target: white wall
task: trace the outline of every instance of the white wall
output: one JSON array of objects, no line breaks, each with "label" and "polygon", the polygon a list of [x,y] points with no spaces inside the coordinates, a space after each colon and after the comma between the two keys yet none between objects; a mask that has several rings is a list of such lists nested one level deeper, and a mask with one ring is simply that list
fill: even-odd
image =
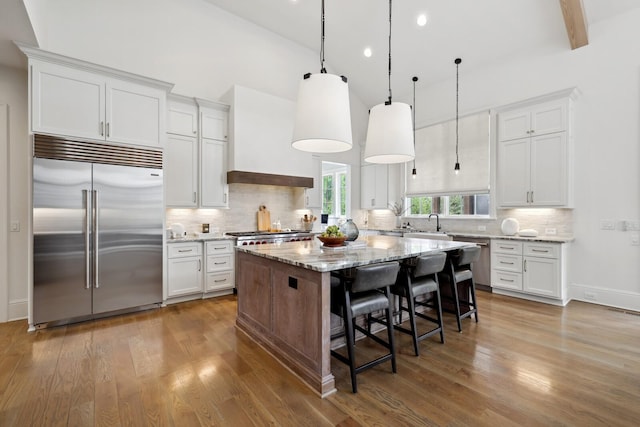
[{"label": "white wall", "polygon": [[[1,273],[7,273],[8,285],[0,282],[0,292],[8,296],[8,304],[0,312],[5,311],[6,319],[0,319],[0,321],[27,318],[27,284],[26,273],[28,269],[27,263],[28,245],[28,232],[27,227],[29,215],[27,198],[28,188],[29,143],[27,133],[27,71],[0,66],[0,104],[8,105],[9,115],[8,162],[8,183],[6,173],[0,173],[0,186],[8,189],[8,217],[10,221],[17,220],[20,224],[20,231],[7,233],[9,250],[0,249],[0,255],[6,263],[8,271]],[[0,226],[9,229],[9,224],[0,222]],[[0,210],[4,208],[0,199]],[[0,155],[5,155],[4,150]]]},{"label": "white wall", "polygon": [[[639,173],[640,107],[640,9],[631,13],[616,17],[589,28],[589,45],[574,51],[567,50],[530,52],[477,73],[466,73],[464,58],[460,68],[460,114],[503,105],[571,87],[577,86],[583,94],[575,102],[575,208],[573,212],[573,232],[575,240],[571,247],[568,273],[571,297],[584,300],[584,290],[595,292],[598,303],[640,310],[640,246],[631,246],[631,231],[600,231],[600,219],[640,220],[640,177]],[[450,118],[455,114],[455,74],[452,66],[452,79],[418,91],[417,98],[426,100],[416,112],[418,127]]]}]

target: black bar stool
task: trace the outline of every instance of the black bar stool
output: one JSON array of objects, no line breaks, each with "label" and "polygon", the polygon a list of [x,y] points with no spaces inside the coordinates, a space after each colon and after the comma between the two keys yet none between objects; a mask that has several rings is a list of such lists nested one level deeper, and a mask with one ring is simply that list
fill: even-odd
[{"label": "black bar stool", "polygon": [[474,314],[476,324],[478,321],[478,313],[476,300],[475,285],[472,266],[480,257],[480,247],[474,245],[473,247],[463,248],[454,253],[450,254],[449,258],[448,267],[441,273],[450,285],[448,293],[442,292],[442,299],[450,301],[453,306],[452,312],[455,313],[459,332],[462,332],[461,320]]},{"label": "black bar stool", "polygon": [[[332,288],[331,311],[343,318],[345,329],[343,333],[333,337],[346,335],[347,358],[333,349],[330,354],[350,367],[351,380],[353,392],[357,394],[357,387],[356,374],[386,361],[390,360],[392,365],[392,372],[397,372],[391,309],[392,305],[390,288],[396,281],[400,267],[398,262],[388,262],[355,268],[352,276],[340,275],[339,281],[332,277]],[[390,352],[359,366],[356,365],[354,350],[356,330],[362,333],[384,347]],[[356,316],[367,315],[380,310],[385,310],[387,320],[383,322],[386,326],[388,337],[386,342],[355,322]]]},{"label": "black bar stool", "polygon": [[[418,341],[439,333],[441,342],[444,343],[444,334],[438,274],[445,268],[446,253],[436,253],[417,257],[403,265],[396,284],[391,287],[391,292],[400,297],[399,306],[399,324],[395,325],[395,330],[412,335],[415,355],[419,355]],[[416,316],[434,323],[435,327],[418,336],[416,322]],[[435,317],[424,313],[416,312],[416,306],[431,307],[435,312]],[[402,311],[409,312],[410,330],[402,327]],[[428,295],[428,298],[417,302],[417,297]],[[403,306],[403,297],[407,302],[407,306]]]}]

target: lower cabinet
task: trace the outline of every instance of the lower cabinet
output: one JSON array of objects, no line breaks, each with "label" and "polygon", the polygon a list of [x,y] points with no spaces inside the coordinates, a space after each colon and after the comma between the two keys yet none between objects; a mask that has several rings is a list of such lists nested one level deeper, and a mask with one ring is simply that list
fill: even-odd
[{"label": "lower cabinet", "polygon": [[203,289],[203,273],[202,242],[185,242],[183,243],[172,243],[168,245],[168,266],[167,295],[169,298],[182,296],[186,295],[202,293]]},{"label": "lower cabinet", "polygon": [[566,244],[545,242],[525,242],[506,240],[497,240],[492,243],[491,256],[491,283],[495,293],[502,293],[547,302],[564,305],[567,301],[565,266],[566,260]]},{"label": "lower cabinet", "polygon": [[206,264],[206,272],[204,292],[210,296],[214,296],[231,293],[235,287],[234,256],[234,248],[233,241],[229,240],[223,240],[219,241],[211,241],[205,243]]},{"label": "lower cabinet", "polygon": [[205,297],[213,297],[232,293],[235,286],[234,244],[232,240],[216,240],[204,242],[200,241],[169,243],[167,253],[167,294],[168,302],[176,302]]}]

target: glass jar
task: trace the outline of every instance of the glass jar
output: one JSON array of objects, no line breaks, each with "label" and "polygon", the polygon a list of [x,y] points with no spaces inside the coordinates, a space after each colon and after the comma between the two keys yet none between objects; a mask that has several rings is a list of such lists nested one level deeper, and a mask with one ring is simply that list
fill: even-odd
[{"label": "glass jar", "polygon": [[347,236],[347,241],[353,241],[357,239],[359,234],[359,231],[357,225],[351,220],[353,219],[347,219],[347,221],[339,228],[341,228],[341,232]]}]

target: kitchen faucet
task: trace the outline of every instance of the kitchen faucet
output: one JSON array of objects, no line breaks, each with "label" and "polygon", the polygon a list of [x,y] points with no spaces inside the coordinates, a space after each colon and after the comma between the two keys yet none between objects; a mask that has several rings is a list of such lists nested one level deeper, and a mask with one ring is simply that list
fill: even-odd
[{"label": "kitchen faucet", "polygon": [[441,228],[439,220],[439,216],[437,213],[433,213],[429,215],[428,219],[430,222],[431,217],[434,216],[436,217],[436,232],[438,232],[442,229]]}]

